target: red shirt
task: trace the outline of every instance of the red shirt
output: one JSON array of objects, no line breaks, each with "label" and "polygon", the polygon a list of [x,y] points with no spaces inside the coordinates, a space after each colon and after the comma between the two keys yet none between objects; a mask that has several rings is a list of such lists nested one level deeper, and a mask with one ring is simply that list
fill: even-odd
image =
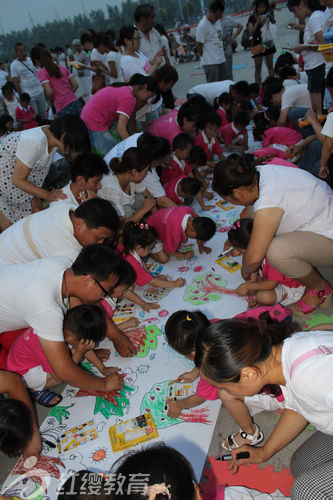
[{"label": "red shirt", "polygon": [[217,139],[218,138],[213,138],[210,143],[208,141],[206,136],[202,130],[201,132],[200,132],[196,135],[195,140],[195,144],[196,146],[200,146],[205,152],[207,156],[207,161],[211,160],[214,154],[218,155],[219,156],[223,154],[222,148],[220,144]]},{"label": "red shirt", "polygon": [[265,131],[263,137],[262,146],[267,147],[272,144],[279,144],[287,146],[295,145],[296,144],[303,140],[302,136],[299,132],[288,127],[271,127]]},{"label": "red shirt", "polygon": [[184,160],[179,160],[174,154],[172,161],[167,165],[163,166],[161,174],[161,181],[163,186],[173,178],[183,176],[184,174],[187,175],[192,172],[192,167]]},{"label": "red shirt", "polygon": [[21,122],[23,127],[23,130],[34,128],[39,126],[36,120],[35,119],[35,113],[33,107],[29,104],[28,108],[24,108],[20,105],[18,105],[16,109],[16,118],[18,121],[24,119],[24,120],[29,119],[29,122]]},{"label": "red shirt", "polygon": [[241,134],[235,126],[233,122],[231,122],[224,126],[220,127],[219,132],[221,137],[226,145],[228,145],[232,144],[233,140],[238,137]]},{"label": "red shirt", "polygon": [[221,120],[221,127],[227,125],[229,123],[226,112],[222,106],[218,106],[220,107],[216,110],[216,113],[220,116]]},{"label": "red shirt", "polygon": [[294,279],[281,274],[281,273],[271,266],[271,265],[265,257],[261,271],[262,275],[263,278],[270,281],[278,281],[280,285],[281,284],[285,285],[291,288],[296,288],[300,286],[304,286],[301,283]]},{"label": "red shirt", "polygon": [[179,183],[182,179],[188,177],[183,175],[178,177],[173,178],[168,182],[164,185],[165,193],[166,191],[166,196],[173,201],[178,205],[183,205],[184,201],[184,199],[180,198],[177,192],[178,185]]},{"label": "red shirt", "polygon": [[151,215],[146,222],[151,226],[154,227],[157,232],[159,238],[163,243],[163,248],[166,252],[173,253],[177,250],[181,242],[187,241],[187,235],[182,227],[182,223],[185,216],[189,214],[192,217],[196,217],[195,212],[189,206],[178,206],[174,207],[159,210]]}]

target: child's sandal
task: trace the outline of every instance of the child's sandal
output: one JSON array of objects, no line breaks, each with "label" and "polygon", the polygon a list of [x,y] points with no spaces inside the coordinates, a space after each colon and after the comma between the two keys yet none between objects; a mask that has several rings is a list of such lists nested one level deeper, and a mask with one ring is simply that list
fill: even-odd
[{"label": "child's sandal", "polygon": [[324,290],[314,290],[306,288],[303,296],[307,294],[321,298],[320,302],[317,305],[313,306],[305,302],[302,298],[295,303],[292,307],[293,314],[300,316],[304,316],[308,315],[314,311],[319,307],[325,308],[330,304],[332,293],[332,286],[327,282]]},{"label": "child's sandal", "polygon": [[59,404],[62,400],[62,396],[52,391],[50,391],[46,389],[45,389],[41,391],[32,391],[31,394],[34,400],[35,401],[42,406],[49,408],[53,407]]},{"label": "child's sandal", "polygon": [[241,429],[239,431],[240,435],[242,439],[245,439],[251,441],[248,443],[244,443],[238,444],[235,440],[235,438],[238,433],[230,434],[232,435],[227,436],[226,441],[227,439],[227,444],[223,444],[225,443],[221,440],[221,446],[224,450],[229,451],[233,449],[238,448],[244,444],[248,444],[252,446],[257,444],[261,442],[264,438],[264,436],[257,425],[255,423],[255,431],[252,435],[245,432]]}]

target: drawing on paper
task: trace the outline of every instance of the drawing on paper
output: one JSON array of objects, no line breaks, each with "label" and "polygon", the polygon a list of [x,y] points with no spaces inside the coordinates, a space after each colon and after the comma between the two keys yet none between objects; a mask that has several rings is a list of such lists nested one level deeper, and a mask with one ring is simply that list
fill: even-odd
[{"label": "drawing on paper", "polygon": [[58,405],[52,408],[49,413],[49,416],[55,417],[61,425],[62,421],[62,418],[67,419],[69,418],[70,413],[69,409],[73,407],[74,405],[74,403],[68,406],[60,406]]},{"label": "drawing on paper", "polygon": [[164,413],[165,402],[168,390],[168,384],[170,380],[155,384],[149,392],[145,394],[141,404],[141,413],[151,412],[152,415],[157,428],[166,428],[170,426],[184,422],[191,422],[212,423],[209,419],[209,411],[208,407],[193,409],[185,415],[185,414],[176,419],[169,417]]},{"label": "drawing on paper", "polygon": [[[168,295],[172,289],[173,288],[166,288],[154,287],[150,285],[148,285],[144,288],[143,293],[144,299],[149,302],[158,302]],[[168,278],[172,279],[169,275]]]},{"label": "drawing on paper", "polygon": [[209,301],[216,301],[220,300],[223,294],[230,294],[234,295],[235,292],[226,288],[228,282],[219,275],[211,272],[209,272],[197,276],[193,278],[192,283],[186,286],[185,292],[184,301],[192,303],[194,305],[199,305]]},{"label": "drawing on paper", "polygon": [[155,325],[146,325],[132,330],[124,331],[125,335],[129,338],[137,350],[137,357],[146,357],[150,352],[150,350],[156,350],[158,345],[158,336],[162,336],[162,331]]},{"label": "drawing on paper", "polygon": [[108,458],[109,453],[107,448],[105,447],[101,447],[101,448],[94,450],[90,456],[91,460],[96,463],[97,462],[101,462]]},{"label": "drawing on paper", "polygon": [[41,455],[38,461],[35,466],[31,469],[27,469],[24,465],[24,460],[22,456],[12,470],[11,475],[19,475],[21,480],[23,479],[23,475],[27,479],[32,481],[40,486],[47,493],[47,483],[46,478],[49,477],[59,479],[60,481],[61,473],[60,467],[65,468],[63,461],[56,457],[50,457],[45,455]]}]

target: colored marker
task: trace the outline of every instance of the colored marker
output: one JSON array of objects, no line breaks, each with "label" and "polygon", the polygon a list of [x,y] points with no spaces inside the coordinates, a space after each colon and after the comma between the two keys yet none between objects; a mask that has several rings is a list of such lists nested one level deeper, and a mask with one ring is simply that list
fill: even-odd
[{"label": "colored marker", "polygon": [[179,382],[179,379],[175,379],[177,380],[174,380],[168,383],[168,387],[174,384]]},{"label": "colored marker", "polygon": [[53,443],[49,441],[44,438],[42,438],[42,440],[45,444],[51,448],[56,448],[56,444]]},{"label": "colored marker", "polygon": [[234,249],[234,247],[230,247],[230,248],[222,252],[217,258],[218,259],[222,258],[224,256],[230,252]]},{"label": "colored marker", "polygon": [[58,438],[57,443],[58,453],[61,454],[61,446],[60,441]]},{"label": "colored marker", "polygon": [[[216,458],[216,460],[223,461],[230,461],[233,459],[231,454],[224,454],[226,455],[222,455]],[[238,459],[242,459],[249,458],[250,456],[249,452],[241,452],[236,455],[237,460]]]}]

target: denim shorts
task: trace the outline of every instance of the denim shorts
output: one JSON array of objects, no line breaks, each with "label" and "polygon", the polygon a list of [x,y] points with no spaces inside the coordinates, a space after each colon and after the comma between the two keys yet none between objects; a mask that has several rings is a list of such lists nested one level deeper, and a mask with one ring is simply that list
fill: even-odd
[{"label": "denim shorts", "polygon": [[305,70],[306,73],[308,77],[308,89],[310,93],[320,93],[324,92],[325,88],[325,63],[310,70]]}]

